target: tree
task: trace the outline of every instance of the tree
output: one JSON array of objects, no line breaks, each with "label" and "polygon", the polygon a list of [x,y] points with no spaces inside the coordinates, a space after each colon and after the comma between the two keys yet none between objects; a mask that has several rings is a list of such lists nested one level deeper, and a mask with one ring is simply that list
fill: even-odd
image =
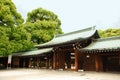
[{"label": "tree", "polygon": [[[26,22],[24,25],[23,22],[24,21],[21,16],[17,11],[15,6],[12,2],[11,0],[0,0],[0,56],[7,56],[13,53],[17,52],[26,51],[31,49],[34,48],[35,43],[43,43],[48,41],[52,39],[56,33],[57,34],[62,33],[62,31],[60,27],[61,23],[57,16],[53,13],[49,11],[45,10],[41,8],[34,10],[30,13],[28,13],[28,17]],[[40,15],[43,14],[43,16],[39,17],[38,16]],[[33,19],[34,17],[34,21]],[[37,11],[39,12],[36,12]]]},{"label": "tree", "polygon": [[31,42],[31,34],[26,31],[22,26],[23,21],[24,21],[21,16],[17,11],[15,6],[12,2],[11,0],[0,0],[0,56],[7,56],[15,52],[30,50],[32,47],[33,49],[33,42]]},{"label": "tree", "polygon": [[24,27],[30,34],[31,32],[32,37],[32,41],[35,43],[41,44],[39,43],[44,43],[50,40],[57,34],[61,34],[63,33],[61,27],[60,28],[61,22],[58,18],[57,15],[50,11],[40,8],[34,10],[33,11],[28,13],[27,21],[26,22]]},{"label": "tree", "polygon": [[105,30],[100,30],[98,31],[101,38],[103,38],[115,36],[120,36],[120,29],[114,29],[110,28]]},{"label": "tree", "polygon": [[24,20],[22,18],[20,14],[16,11],[16,7],[15,6],[12,2],[11,0],[0,0],[0,25],[3,26],[12,27],[16,25],[22,24]]},{"label": "tree", "polygon": [[[11,44],[13,47],[13,52],[17,52],[31,50],[29,49],[33,48],[33,44],[34,45],[32,41],[31,43],[31,34],[26,31],[22,26],[18,26],[20,27],[14,27],[16,28],[12,29],[12,33],[10,34],[10,38],[9,39],[11,43]],[[18,48],[18,46],[19,46],[19,47]]]},{"label": "tree", "polygon": [[0,55],[4,56],[11,53],[12,52],[8,49],[10,49],[9,42],[9,38],[10,28],[7,28],[0,26]]}]

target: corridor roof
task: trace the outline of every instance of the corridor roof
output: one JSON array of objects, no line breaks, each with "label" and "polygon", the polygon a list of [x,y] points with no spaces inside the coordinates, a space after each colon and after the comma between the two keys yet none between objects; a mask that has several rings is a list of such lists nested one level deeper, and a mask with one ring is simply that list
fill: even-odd
[{"label": "corridor roof", "polygon": [[46,48],[44,49],[36,50],[24,52],[14,53],[13,56],[25,56],[38,55],[45,53],[47,53],[52,52],[53,48]]},{"label": "corridor roof", "polygon": [[120,36],[115,36],[117,37],[111,37],[103,39],[97,39],[93,40],[93,42],[88,46],[84,48],[81,48],[80,51],[87,51],[100,50],[120,50]]}]

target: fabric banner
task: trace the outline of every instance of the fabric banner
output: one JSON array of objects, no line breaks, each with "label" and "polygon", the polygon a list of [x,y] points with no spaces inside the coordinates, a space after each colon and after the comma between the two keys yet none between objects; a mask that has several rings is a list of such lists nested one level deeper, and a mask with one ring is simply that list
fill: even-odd
[{"label": "fabric banner", "polygon": [[8,58],[8,64],[11,64],[12,59],[12,55],[9,55]]}]

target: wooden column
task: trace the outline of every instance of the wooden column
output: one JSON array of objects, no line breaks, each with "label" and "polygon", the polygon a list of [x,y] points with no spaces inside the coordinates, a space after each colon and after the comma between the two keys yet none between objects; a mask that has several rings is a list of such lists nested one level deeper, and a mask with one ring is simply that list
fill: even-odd
[{"label": "wooden column", "polygon": [[31,61],[31,57],[29,60],[29,67],[30,69],[32,65]]},{"label": "wooden column", "polygon": [[75,71],[78,71],[78,59],[79,53],[77,49],[76,48],[74,49],[75,53]]},{"label": "wooden column", "polygon": [[99,71],[103,71],[103,65],[102,60],[100,56],[96,54],[95,57],[95,66],[97,73]]},{"label": "wooden column", "polygon": [[103,63],[102,58],[103,57],[99,56],[99,64],[100,68],[99,66],[99,71],[103,71]]},{"label": "wooden column", "polygon": [[49,58],[47,56],[46,61],[46,69],[49,69]]},{"label": "wooden column", "polygon": [[50,66],[52,70],[53,68],[53,54],[52,57],[50,60]]},{"label": "wooden column", "polygon": [[99,69],[99,64],[98,55],[95,55],[95,68],[97,69],[95,69],[98,73]]},{"label": "wooden column", "polygon": [[53,69],[55,70],[57,67],[57,55],[54,51],[53,56]]},{"label": "wooden column", "polygon": [[64,51],[59,51],[58,56],[58,63],[59,69],[65,69],[65,58],[64,53],[61,53]]}]

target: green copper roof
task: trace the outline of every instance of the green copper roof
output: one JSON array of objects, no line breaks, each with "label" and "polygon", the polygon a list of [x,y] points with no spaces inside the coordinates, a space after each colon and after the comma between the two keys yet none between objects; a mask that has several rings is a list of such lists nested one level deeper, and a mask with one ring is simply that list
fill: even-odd
[{"label": "green copper roof", "polygon": [[87,51],[96,50],[111,50],[115,49],[116,50],[120,50],[120,36],[118,37],[111,37],[103,39],[99,39],[93,40],[93,42],[88,46],[79,50],[83,51],[82,50],[84,51],[87,50]]},{"label": "green copper roof", "polygon": [[37,55],[50,52],[54,49],[52,48],[45,48],[47,49],[43,49],[31,51],[16,53],[14,53],[13,56],[26,56]]},{"label": "green copper roof", "polygon": [[34,47],[40,48],[53,47],[57,45],[63,45],[69,43],[76,42],[77,41],[81,41],[91,37],[92,36],[97,32],[95,28],[96,27],[92,27],[88,28],[81,30],[76,31],[64,34],[57,35],[55,38],[52,38],[54,39],[48,42],[43,44],[37,45]]}]

